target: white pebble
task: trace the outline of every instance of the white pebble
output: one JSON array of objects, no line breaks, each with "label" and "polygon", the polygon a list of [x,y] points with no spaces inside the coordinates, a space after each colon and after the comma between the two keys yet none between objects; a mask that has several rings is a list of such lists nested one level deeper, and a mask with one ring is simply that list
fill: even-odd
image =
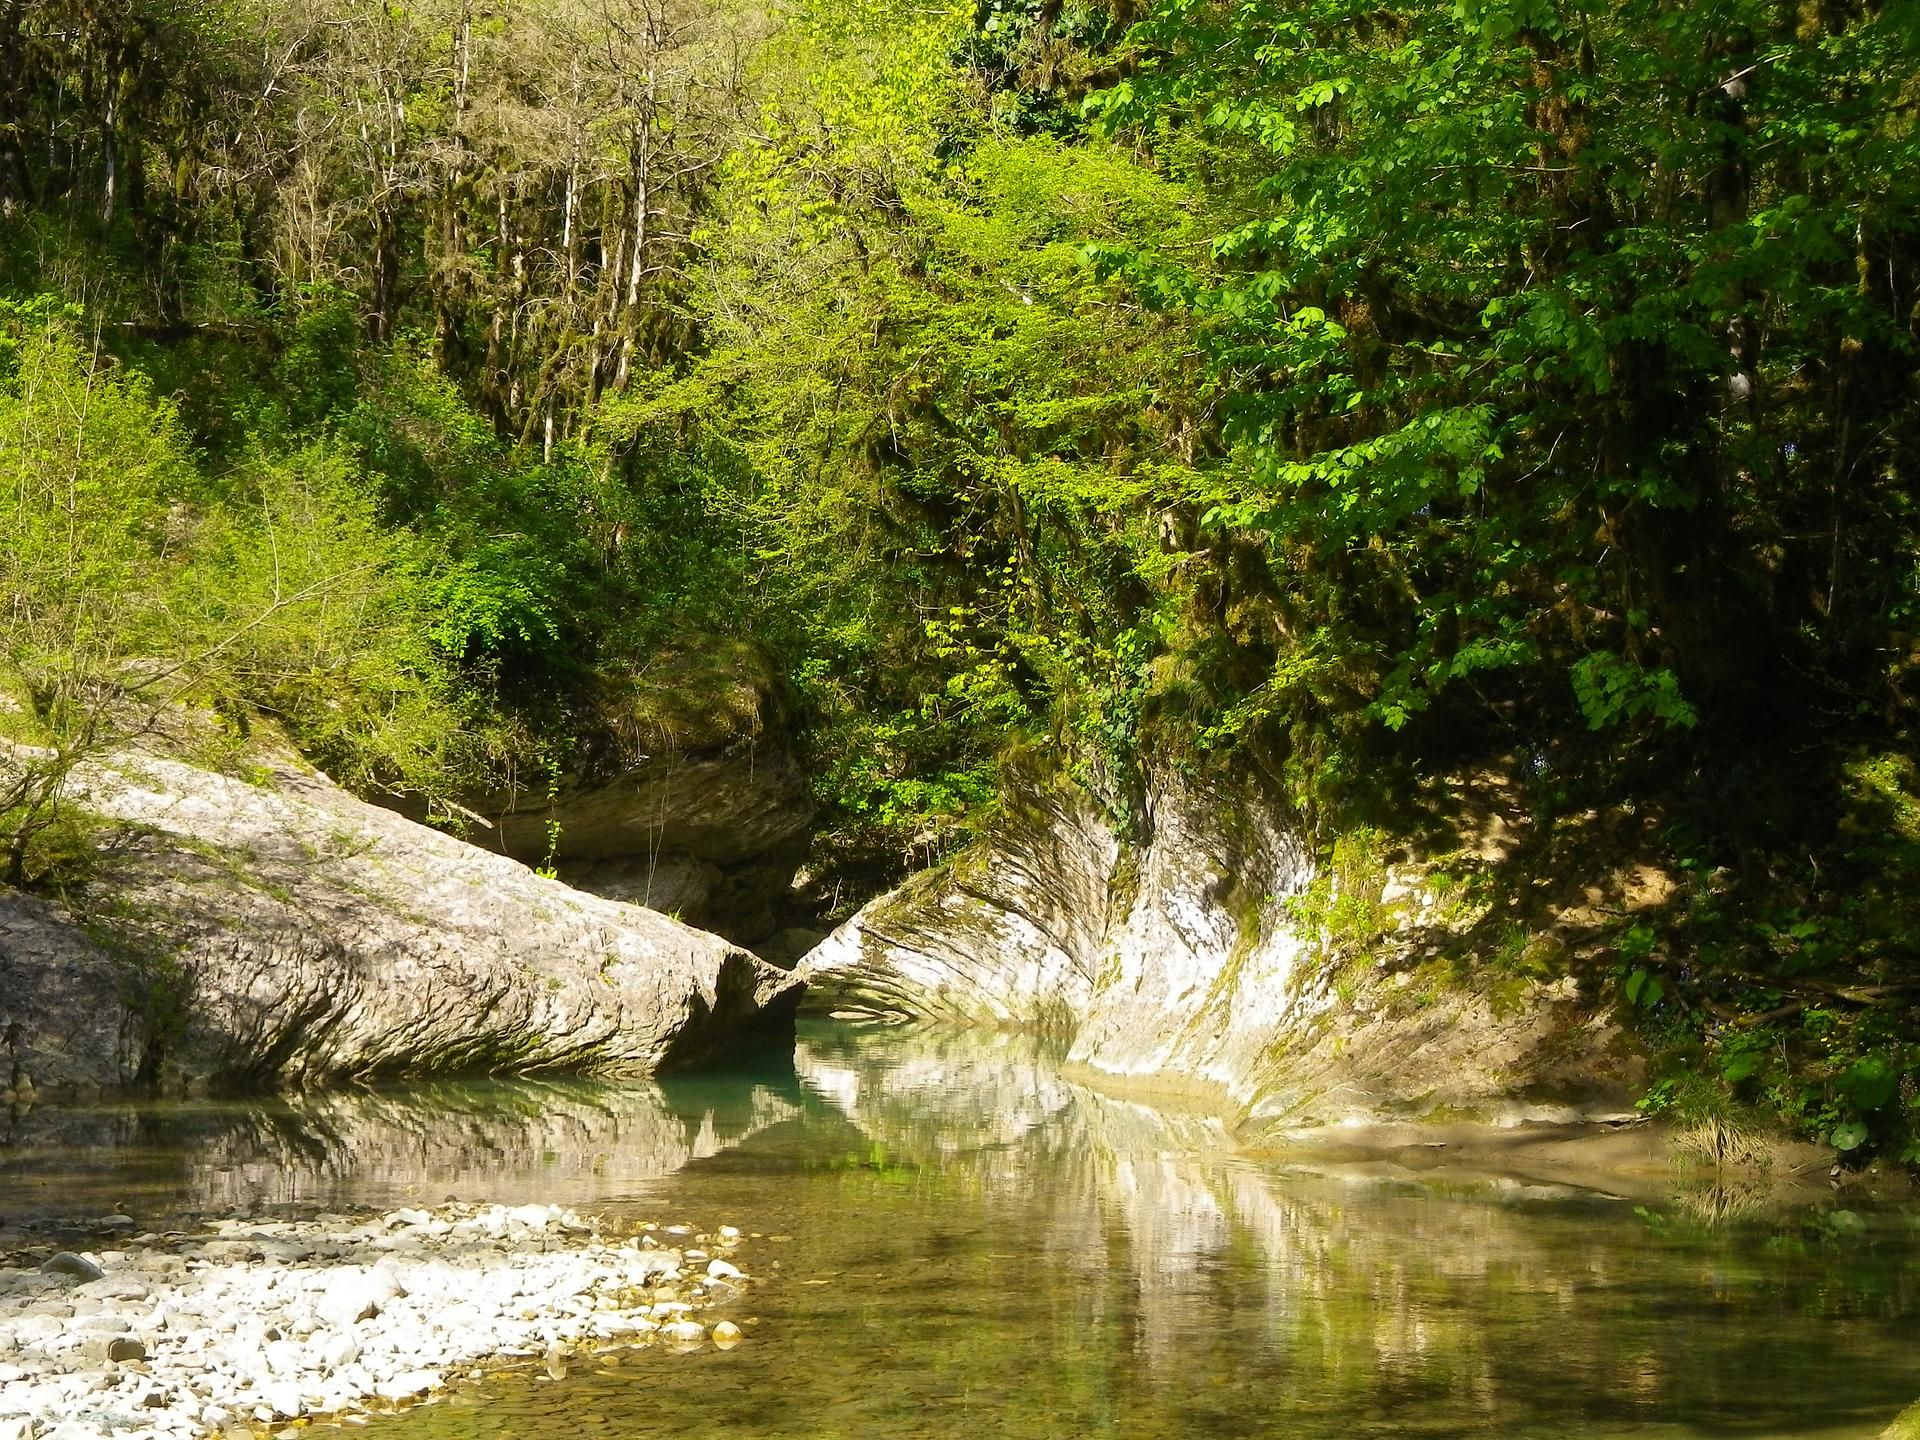
[{"label": "white pebble", "polygon": [[[337,1216],[298,1221],[226,1218],[199,1236],[122,1239],[123,1249],[69,1257],[48,1274],[0,1271],[0,1386],[5,1386],[0,1440],[69,1440],[80,1433],[63,1424],[50,1434],[35,1416],[114,1411],[147,1440],[250,1435],[324,1412],[356,1424],[374,1397],[404,1405],[444,1387],[450,1375],[473,1379],[495,1357],[583,1353],[607,1342],[698,1348],[710,1337],[695,1313],[723,1283],[746,1278],[730,1261],[661,1244],[664,1234],[691,1235],[691,1226],[623,1241],[572,1211],[550,1205],[455,1206],[433,1211],[404,1207],[367,1222]],[[739,1328],[723,1321],[710,1336],[722,1350],[740,1342]],[[718,1226],[715,1234],[730,1254],[740,1231]],[[129,1369],[87,1360],[120,1358],[141,1362]],[[697,1263],[705,1272],[694,1286],[681,1279]]]}]

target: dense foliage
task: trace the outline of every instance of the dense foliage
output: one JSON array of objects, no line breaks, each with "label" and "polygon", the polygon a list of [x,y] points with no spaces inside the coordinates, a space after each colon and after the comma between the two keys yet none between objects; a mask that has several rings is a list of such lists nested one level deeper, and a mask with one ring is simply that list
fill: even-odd
[{"label": "dense foliage", "polygon": [[1639,852],[1683,877],[1670,904],[1623,921],[1613,939],[1623,991],[1694,1079],[1664,1084],[1654,1101],[1713,1104],[1752,1095],[1852,1149],[1884,1122],[1912,1134],[1913,710],[1916,519],[1910,482],[1920,431],[1914,345],[1920,338],[1920,29],[1903,6],[1620,3],[1587,10],[1547,3],[1213,5],[1170,0],[1135,27],[1125,75],[1089,108],[1162,156],[1203,147],[1206,189],[1229,200],[1207,274],[1157,245],[1101,253],[1102,266],[1194,315],[1229,395],[1221,416],[1228,461],[1209,473],[1202,526],[1258,537],[1269,560],[1271,674],[1226,711],[1229,724],[1284,717],[1318,763],[1311,781],[1352,810],[1378,798],[1381,768],[1512,751],[1533,789],[1535,882],[1550,887],[1561,849],[1591,876],[1604,857],[1577,850],[1580,811],[1648,809]]},{"label": "dense foliage", "polygon": [[241,725],[268,716],[325,765],[449,809],[511,768],[549,779],[571,749],[663,707],[647,689],[770,674],[824,802],[816,869],[863,891],[953,845],[991,808],[1009,757],[1044,751],[1129,826],[1159,767],[1257,766],[1279,776],[1324,841],[1368,831],[1414,843],[1440,777],[1491,765],[1519,778],[1531,827],[1502,884],[1531,924],[1599,868],[1646,862],[1679,883],[1602,935],[1606,981],[1685,1072],[1655,1103],[1766,1106],[1856,1148],[1913,1149],[1920,839],[1913,751],[1920,533],[1910,482],[1920,433],[1920,27],[1902,3],[1233,0],[899,7],[821,0],[778,14],[715,0],[32,0],[0,19],[0,281],[7,294],[3,413],[6,725],[57,758],[0,795],[19,880],[64,766],[193,694]]}]

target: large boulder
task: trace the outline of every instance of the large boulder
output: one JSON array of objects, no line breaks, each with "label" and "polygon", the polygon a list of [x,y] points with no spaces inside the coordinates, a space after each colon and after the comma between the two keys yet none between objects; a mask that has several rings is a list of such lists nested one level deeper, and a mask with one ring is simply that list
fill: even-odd
[{"label": "large boulder", "polygon": [[1111,1082],[1205,1094],[1254,1130],[1302,1134],[1441,1118],[1503,1124],[1628,1118],[1642,1058],[1621,1030],[1566,976],[1533,975],[1496,987],[1430,984],[1412,947],[1401,943],[1357,962],[1304,917],[1301,900],[1316,875],[1310,852],[1275,790],[1251,776],[1205,781],[1172,773],[1158,777],[1125,835],[1069,784],[1031,785],[980,846],[868,905],[800,962],[813,1004],[1035,1029],[1055,1037],[1070,1061]]},{"label": "large boulder", "polygon": [[516,862],[356,799],[290,756],[270,757],[247,779],[143,754],[89,766],[76,777],[75,799],[103,824],[101,864],[66,907],[0,889],[0,1086],[49,1092],[135,1084],[265,1086],[398,1074],[549,1071],[646,1072],[695,1060],[788,1021],[799,991],[791,978],[724,940],[640,907],[575,891]]}]

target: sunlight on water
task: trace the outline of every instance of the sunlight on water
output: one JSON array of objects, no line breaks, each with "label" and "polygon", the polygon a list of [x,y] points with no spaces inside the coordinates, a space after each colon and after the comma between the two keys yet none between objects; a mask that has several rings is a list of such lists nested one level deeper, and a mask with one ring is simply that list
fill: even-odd
[{"label": "sunlight on water", "polygon": [[1920,1216],[1810,1209],[1708,1224],[1697,1205],[1525,1182],[1312,1171],[1236,1158],[1215,1122],[1112,1099],[1072,1083],[1017,1039],[804,1027],[793,1070],[618,1086],[513,1084],[438,1086],[290,1106],[99,1112],[93,1134],[72,1114],[56,1141],[28,1126],[0,1156],[0,1192],[59,1208],[134,1193],[145,1206],[212,1210],[241,1201],[310,1204],[461,1198],[532,1199],[793,1236],[752,1250],[779,1277],[734,1309],[750,1336],[737,1350],[676,1357],[654,1352],[496,1380],[367,1429],[377,1440],[477,1440],[576,1435],[904,1440],[978,1434],[1049,1440],[1079,1437],[1618,1436],[1871,1436],[1920,1390]]}]

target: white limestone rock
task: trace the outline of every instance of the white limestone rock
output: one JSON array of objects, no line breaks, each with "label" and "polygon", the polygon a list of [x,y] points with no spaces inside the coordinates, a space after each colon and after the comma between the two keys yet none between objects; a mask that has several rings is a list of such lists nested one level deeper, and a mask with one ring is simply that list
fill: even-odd
[{"label": "white limestone rock", "polygon": [[143,1071],[169,1084],[309,1084],[364,1075],[524,1069],[641,1073],[699,1057],[787,1016],[799,993],[791,978],[725,941],[643,908],[574,891],[509,859],[356,799],[288,755],[272,756],[258,783],[159,756],[125,755],[76,774],[75,800],[125,833],[86,892],[110,900],[118,939],[110,954],[65,910],[0,888],[0,1087],[52,1096],[124,1084]]}]

